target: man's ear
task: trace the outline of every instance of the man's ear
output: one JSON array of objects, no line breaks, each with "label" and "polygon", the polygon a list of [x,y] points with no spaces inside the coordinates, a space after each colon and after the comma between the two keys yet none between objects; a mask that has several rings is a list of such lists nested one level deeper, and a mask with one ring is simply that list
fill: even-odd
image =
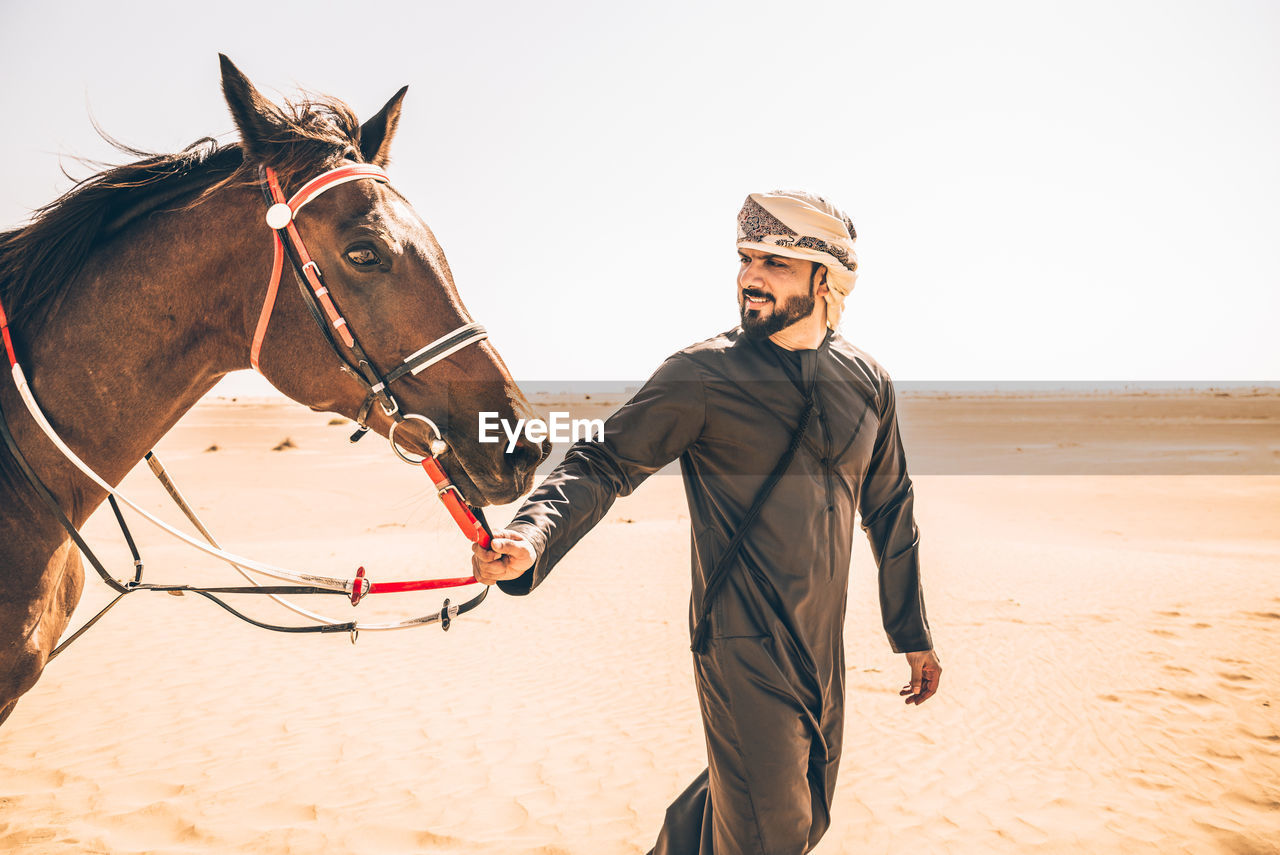
[{"label": "man's ear", "polygon": [[828,274],[828,270],[827,266],[819,264],[815,272],[816,276],[815,296],[821,297],[827,294],[829,290],[827,282]]},{"label": "man's ear", "polygon": [[362,125],[360,132],[360,143],[361,153],[365,160],[380,167],[385,167],[389,160],[389,148],[398,124],[402,101],[407,91],[407,85],[398,91],[377,114]]}]

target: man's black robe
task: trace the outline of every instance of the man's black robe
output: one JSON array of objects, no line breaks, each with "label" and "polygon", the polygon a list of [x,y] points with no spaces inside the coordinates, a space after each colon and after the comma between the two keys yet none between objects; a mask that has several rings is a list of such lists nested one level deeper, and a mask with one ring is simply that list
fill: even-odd
[{"label": "man's black robe", "polygon": [[816,350],[789,352],[735,329],[670,356],[636,395],[606,421],[603,442],[577,442],[550,476],[531,494],[509,527],[525,535],[538,550],[539,560],[523,577],[499,584],[509,594],[527,594],[607,511],[617,496],[629,494],[648,476],[679,458],[690,511],[692,543],[691,625],[701,610],[705,580],[767,477],[785,452],[804,406],[803,390],[812,389],[817,404],[800,450],[758,515],[711,610],[710,644],[694,661],[710,766],[670,808],[654,852],[669,855],[808,852],[826,831],[841,747],[845,672],[842,636],[855,512],[859,511],[878,564],[883,625],[896,653],[932,649],[919,580],[918,536],[913,517],[913,493],[898,432],[892,383],[879,364],[832,332]]}]

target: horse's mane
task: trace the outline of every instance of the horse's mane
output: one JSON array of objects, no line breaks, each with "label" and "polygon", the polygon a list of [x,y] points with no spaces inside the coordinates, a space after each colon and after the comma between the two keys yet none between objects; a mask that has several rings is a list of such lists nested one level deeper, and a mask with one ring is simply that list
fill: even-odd
[{"label": "horse's mane", "polygon": [[[81,181],[61,197],[35,210],[27,225],[0,233],[0,300],[11,321],[24,317],[38,321],[73,282],[94,249],[138,219],[160,211],[196,205],[225,185],[257,183],[257,162],[247,159],[240,143],[219,146],[213,138],[202,138],[176,154],[155,154],[120,143],[95,126],[101,136],[116,149],[139,160],[119,166],[109,166]],[[291,185],[298,174],[306,177],[335,160],[352,154],[359,159],[360,128],[356,117],[344,103],[326,96],[314,96],[279,107],[271,104],[274,134],[255,143],[279,174],[284,187]]]}]

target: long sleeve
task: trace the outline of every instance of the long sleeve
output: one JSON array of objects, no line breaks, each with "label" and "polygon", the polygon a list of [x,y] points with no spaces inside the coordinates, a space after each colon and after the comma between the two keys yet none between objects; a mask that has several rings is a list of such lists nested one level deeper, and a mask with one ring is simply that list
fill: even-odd
[{"label": "long sleeve", "polygon": [[628,495],[649,476],[673,461],[698,439],[705,422],[705,394],[694,365],[678,353],[665,361],[637,394],[605,421],[603,442],[580,441],[571,447],[562,463],[530,494],[508,527],[531,540],[539,556],[534,566],[519,578],[498,583],[504,593],[525,595],[544,580],[554,566],[607,512],[617,497]]},{"label": "long sleeve", "polygon": [[895,393],[887,375],[883,380],[876,442],[862,488],[861,501],[862,526],[868,536],[878,567],[879,588],[883,625],[894,652],[906,652],[932,649],[921,584],[919,562],[919,537],[913,514],[914,494],[897,425]]}]

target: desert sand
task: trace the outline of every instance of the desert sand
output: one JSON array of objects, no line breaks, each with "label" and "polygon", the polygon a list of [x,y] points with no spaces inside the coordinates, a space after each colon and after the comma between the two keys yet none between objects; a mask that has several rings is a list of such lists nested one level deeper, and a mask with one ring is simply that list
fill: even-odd
[{"label": "desert sand", "polygon": [[[869,549],[854,545],[847,631],[849,714],[833,824],[817,853],[1280,852],[1280,394],[1238,390],[1216,394],[904,397],[900,408],[916,485],[929,615],[945,670],[939,694],[920,708],[904,706],[896,693],[909,675],[881,632]],[[447,853],[633,855],[651,846],[667,803],[706,765],[687,645],[688,521],[679,476],[663,472],[616,506],[531,598],[498,593],[444,634],[437,626],[385,634],[290,636],[255,630],[196,597],[138,593],[122,603],[49,667],[0,732],[0,851],[27,853]],[[379,438],[348,446],[349,427],[290,403],[202,403],[156,449],[227,549],[296,568],[343,576],[364,564],[376,580],[468,573],[468,552],[419,471],[396,461]],[[134,519],[150,581],[234,583],[234,573]],[[129,555],[105,505],[86,532],[121,577],[131,574]],[[440,608],[436,593],[364,600],[357,616],[410,616]],[[144,466],[126,479],[125,490],[176,521],[178,517]],[[73,627],[110,599],[92,575]],[[345,618],[353,609],[335,596],[319,606]],[[567,401],[585,415],[617,401]],[[282,620],[288,613],[259,603],[253,613]],[[489,518],[501,525],[512,509],[496,508]]]}]

